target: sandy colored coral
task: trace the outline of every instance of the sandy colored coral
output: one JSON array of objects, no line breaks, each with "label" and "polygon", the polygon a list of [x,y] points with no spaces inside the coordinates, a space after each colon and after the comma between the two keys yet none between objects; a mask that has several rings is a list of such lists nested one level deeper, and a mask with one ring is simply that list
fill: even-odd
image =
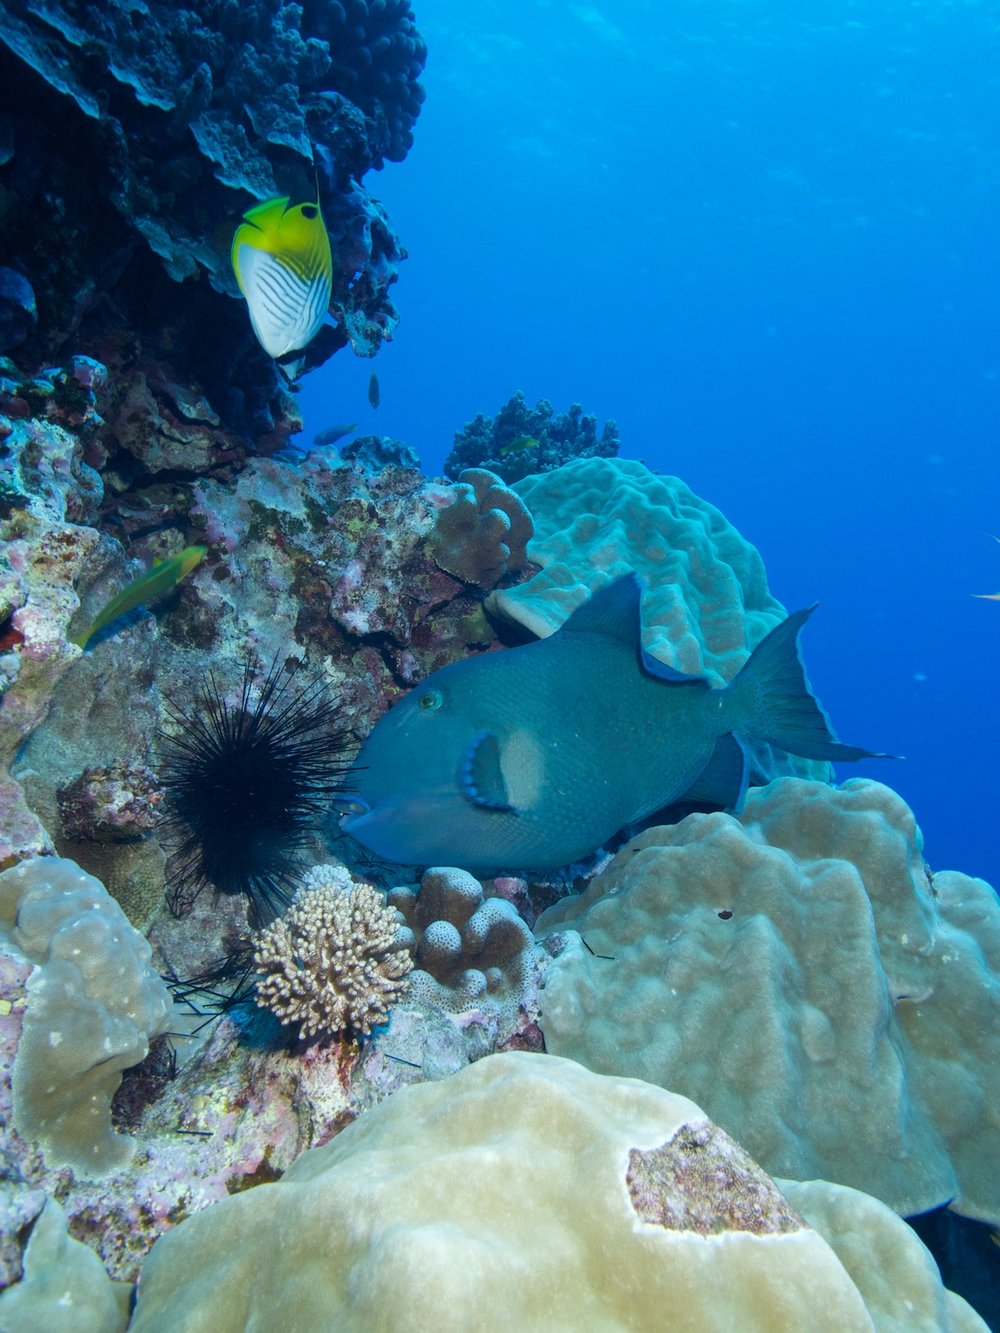
[{"label": "sandy colored coral", "polygon": [[526,546],[533,533],[532,517],[524,503],[494,472],[481,468],[469,468],[460,473],[458,481],[452,488],[453,500],[439,512],[432,540],[434,559],[441,568],[464,581],[485,589],[492,588],[506,571],[521,569],[527,561]]},{"label": "sandy colored coral", "polygon": [[[823,1238],[790,1210],[775,1188],[724,1135],[713,1133],[697,1105],[637,1081],[598,1077],[570,1061],[520,1053],[489,1056],[447,1079],[400,1091],[353,1123],[329,1144],[302,1154],[279,1181],[239,1194],[183,1222],[158,1241],[142,1269],[131,1333],[235,1333],[248,1327],[283,1328],[294,1309],[296,1333],[342,1328],[399,1329],[734,1330],[749,1333],[802,1330],[818,1333],[945,1327],[929,1322],[942,1288],[905,1287],[906,1260],[919,1241],[896,1235],[891,1277],[867,1308],[861,1285]],[[631,1153],[664,1154],[672,1160],[635,1197],[628,1184]],[[656,1194],[655,1215],[672,1219],[670,1227],[644,1217]],[[702,1168],[690,1162],[700,1152],[708,1159]],[[967,1328],[984,1328],[971,1314]]]},{"label": "sandy colored coral", "polygon": [[394,911],[386,907],[379,892],[365,883],[346,888],[334,878],[316,880],[302,888],[286,915],[256,934],[254,968],[260,975],[256,989],[257,1003],[275,1014],[284,1025],[298,1024],[300,1038],[347,1032],[366,1034],[388,1019],[388,1011],[406,990],[406,976],[412,966],[411,955],[397,944],[398,920]]},{"label": "sandy colored coral", "polygon": [[49,1165],[68,1165],[85,1177],[99,1176],[128,1162],[134,1142],[112,1128],[110,1106],[124,1070],[144,1060],[151,1039],[168,1029],[170,1009],[169,993],[150,963],[151,949],[100,883],[70,860],[43,856],[0,873],[0,940],[36,965],[26,985],[24,1021],[13,1072],[13,1120],[23,1140],[40,1144]]},{"label": "sandy colored coral", "polygon": [[886,786],[857,778],[838,788],[783,778],[750,794],[740,820],[726,814],[692,815],[677,825],[650,829],[628,843],[580,897],[558,904],[538,918],[538,932],[569,931],[565,946],[548,968],[541,1021],[548,1049],[601,1072],[641,1077],[693,1097],[771,1173],[796,1178],[821,1177],[864,1189],[906,1216],[948,1202],[967,1215],[996,1222],[1000,1214],[1000,903],[990,885],[951,871],[930,876],[922,862],[920,834],[905,803]]}]

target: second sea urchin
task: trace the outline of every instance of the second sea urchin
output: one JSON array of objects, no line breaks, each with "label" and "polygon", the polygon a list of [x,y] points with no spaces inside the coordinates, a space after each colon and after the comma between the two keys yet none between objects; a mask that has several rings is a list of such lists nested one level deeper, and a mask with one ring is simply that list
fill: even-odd
[{"label": "second sea urchin", "polygon": [[258,928],[270,922],[289,902],[300,873],[300,853],[335,796],[344,793],[350,743],[336,704],[320,680],[297,690],[284,666],[273,666],[258,686],[256,664],[247,662],[236,702],[228,702],[216,678],[210,675],[193,706],[182,707],[174,698],[168,706],[170,730],[162,734],[161,778],[167,800],[167,828],[174,845],[167,890],[168,902],[175,911],[208,884],[224,893],[246,895],[251,924]]}]

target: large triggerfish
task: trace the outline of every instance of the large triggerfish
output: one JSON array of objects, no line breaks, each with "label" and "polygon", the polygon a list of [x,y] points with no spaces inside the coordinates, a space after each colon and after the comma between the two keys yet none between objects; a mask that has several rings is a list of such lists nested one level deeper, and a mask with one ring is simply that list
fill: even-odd
[{"label": "large triggerfish", "polygon": [[349,775],[351,798],[341,804],[342,828],[385,860],[413,865],[451,865],[482,873],[554,870],[585,857],[622,830],[681,800],[738,811],[746,791],[749,764],[743,740],[766,741],[795,755],[822,760],[855,760],[883,755],[837,742],[821,707],[810,692],[798,651],[797,635],[812,610],[797,611],[777,626],[759,643],[737,676],[724,688],[712,689],[704,678],[681,674],[648,654],[640,644],[641,582],[633,572],[592,595],[550,638],[458,662],[435,671],[391,709],[369,734]]}]

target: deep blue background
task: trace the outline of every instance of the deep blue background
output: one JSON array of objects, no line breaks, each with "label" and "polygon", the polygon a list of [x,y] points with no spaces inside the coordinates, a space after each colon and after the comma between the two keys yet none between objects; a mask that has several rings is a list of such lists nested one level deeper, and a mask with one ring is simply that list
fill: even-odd
[{"label": "deep blue background", "polygon": [[[343,354],[309,379],[302,393],[308,430],[346,419],[410,443],[430,475],[439,472],[455,431],[480,411],[492,415],[514,390],[618,419],[625,454],[677,475],[720,509],[763,553],[772,590],[789,608],[820,600],[803,645],[813,682],[844,740],[906,754],[905,762],[842,767],[889,781],[915,808],[932,868],[958,868],[1000,884],[996,773],[1000,605],[969,594],[1000,591],[1000,500],[997,458],[1000,393],[1000,17],[992,1],[846,0],[602,0],[601,6],[540,0],[418,0],[416,18],[429,46],[426,102],[409,159],[365,183],[384,201],[411,254],[394,295],[403,317],[395,341],[371,364]],[[365,386],[373,363],[382,384],[381,410],[368,409]]]}]

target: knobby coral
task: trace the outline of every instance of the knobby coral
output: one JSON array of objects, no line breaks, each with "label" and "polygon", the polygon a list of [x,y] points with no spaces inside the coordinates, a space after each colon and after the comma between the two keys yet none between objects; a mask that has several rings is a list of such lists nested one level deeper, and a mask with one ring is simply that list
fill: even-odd
[{"label": "knobby coral", "polygon": [[284,1025],[298,1024],[301,1038],[346,1032],[366,1035],[387,1019],[390,1006],[405,992],[412,961],[407,949],[398,947],[398,918],[372,886],[362,883],[346,887],[325,866],[313,869],[285,917],[277,920],[257,934],[253,965],[260,975],[256,991],[257,1003],[275,1014]]},{"label": "knobby coral", "polygon": [[471,468],[463,471],[453,489],[454,499],[439,514],[433,536],[432,545],[435,562],[445,571],[464,581],[486,589],[492,588],[508,569],[517,571],[527,563],[526,547],[534,532],[532,517],[524,502],[494,473],[484,468]]}]

